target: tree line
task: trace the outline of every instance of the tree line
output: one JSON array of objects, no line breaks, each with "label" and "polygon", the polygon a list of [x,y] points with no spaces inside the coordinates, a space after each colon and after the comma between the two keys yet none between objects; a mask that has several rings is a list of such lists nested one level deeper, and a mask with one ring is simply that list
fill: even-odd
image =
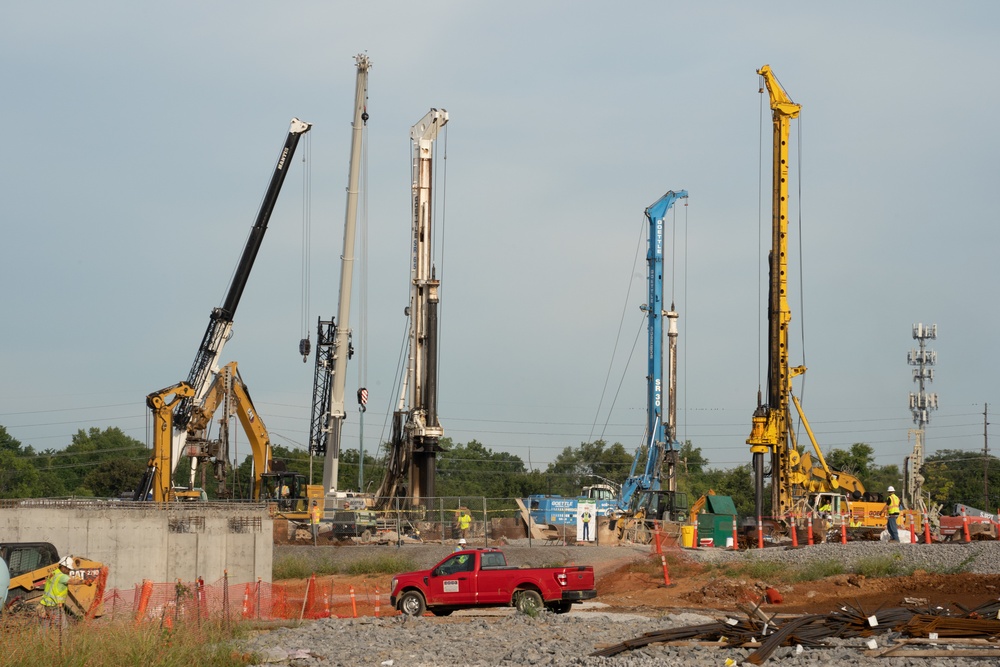
[{"label": "tree line", "polygon": [[[529,469],[518,455],[493,450],[475,439],[462,444],[443,437],[437,463],[436,492],[439,496],[517,498],[535,494],[577,496],[584,486],[605,482],[619,485],[628,477],[637,456],[639,472],[644,468],[644,452],[631,452],[619,443],[609,444],[602,440],[565,447],[545,469]],[[150,451],[144,443],[130,437],[117,428],[78,430],[64,449],[35,450],[31,445],[23,445],[0,425],[0,498],[69,497],[116,498],[135,490],[147,467]],[[922,471],[923,487],[931,502],[944,504],[946,510],[957,502],[990,511],[1000,505],[1000,466],[997,458],[979,453],[944,449],[927,456]],[[740,514],[748,515],[754,512],[753,472],[749,463],[726,469],[713,467],[700,448],[687,441],[678,448],[677,484],[691,501],[710,491],[732,497]],[[830,467],[857,476],[867,489],[882,492],[891,484],[901,491],[902,475],[899,465],[875,465],[874,449],[866,443],[855,443],[848,450],[834,449],[825,455]],[[250,498],[254,466],[250,455],[228,469],[224,494],[206,465],[195,474],[195,485],[204,489],[210,498]],[[319,483],[323,464],[321,457],[311,461],[307,452],[273,444],[275,466],[306,475],[311,482]],[[347,448],[341,452],[338,488],[358,490],[360,452]],[[364,456],[364,492],[377,489],[383,473],[381,461],[367,451]],[[179,486],[189,485],[190,461],[182,458],[173,481]]]}]

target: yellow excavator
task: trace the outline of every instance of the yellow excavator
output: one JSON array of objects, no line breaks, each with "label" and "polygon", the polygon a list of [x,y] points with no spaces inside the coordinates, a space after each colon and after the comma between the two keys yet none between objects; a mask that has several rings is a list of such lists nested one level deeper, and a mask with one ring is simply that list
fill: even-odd
[{"label": "yellow excavator", "polygon": [[[211,463],[218,483],[220,496],[226,496],[226,463],[228,459],[228,425],[233,414],[237,417],[247,438],[253,460],[253,488],[251,496],[254,500],[267,502],[275,507],[275,513],[292,520],[307,520],[310,499],[323,499],[323,494],[321,485],[309,485],[304,474],[285,470],[272,459],[272,447],[268,431],[261,416],[254,406],[248,388],[244,382],[234,361],[220,368],[209,387],[200,406],[193,410],[187,425],[186,455],[196,460],[198,465]],[[154,414],[154,451],[163,452],[169,445],[174,400],[158,392],[149,396],[147,402]],[[172,488],[164,493],[171,499],[199,499],[200,492],[192,488]],[[210,439],[206,437],[211,421],[221,406],[218,438]]]}]

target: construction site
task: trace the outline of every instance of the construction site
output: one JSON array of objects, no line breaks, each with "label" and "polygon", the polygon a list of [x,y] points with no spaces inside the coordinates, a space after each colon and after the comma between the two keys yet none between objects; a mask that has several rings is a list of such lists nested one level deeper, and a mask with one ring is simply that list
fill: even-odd
[{"label": "construction site", "polygon": [[[677,214],[696,193],[667,187],[643,211],[646,288],[637,348],[644,351],[644,430],[636,449],[606,478],[593,473],[593,461],[574,462],[590,481],[571,494],[540,492],[551,479],[529,469],[520,495],[489,497],[476,484],[495,471],[472,467],[459,496],[441,492],[442,461],[456,442],[450,439],[440,360],[451,341],[442,329],[444,271],[438,266],[439,180],[448,110],[430,107],[410,129],[410,219],[406,320],[398,377],[378,379],[393,391],[386,435],[367,469],[364,447],[349,451],[343,425],[355,408],[363,432],[369,394],[359,369],[368,348],[359,323],[355,266],[362,237],[371,59],[363,52],[355,57],[349,162],[336,308],[299,341],[298,352],[313,374],[306,471],[275,456],[268,412],[255,405],[242,368],[225,350],[239,324],[237,313],[297,149],[314,125],[293,117],[221,304],[212,308],[202,337],[188,341],[195,357],[188,371],[146,395],[149,449],[142,476],[114,497],[11,497],[0,500],[0,548],[7,584],[1,625],[46,612],[60,568],[71,581],[59,602],[74,627],[119,623],[170,631],[207,622],[246,623],[255,631],[232,651],[238,664],[331,665],[540,664],[905,664],[893,660],[948,659],[947,665],[994,664],[1000,656],[1000,510],[963,503],[945,503],[929,487],[925,436],[939,399],[933,391],[937,324],[912,324],[911,449],[898,476],[867,483],[859,469],[838,469],[813,431],[801,398],[806,366],[792,360],[796,342],[789,282],[794,244],[789,142],[801,109],[767,64],[756,70],[771,129],[769,246],[762,251],[762,382],[746,388],[745,440],[738,443],[740,482],[722,490],[692,485],[680,420],[683,314],[677,302],[670,245]],[[403,572],[434,581],[453,553],[492,554],[498,550],[509,559],[496,567],[481,562],[477,574],[561,567],[559,586],[577,570],[593,568],[594,590],[551,600],[523,583],[488,605],[478,596],[455,602],[467,577],[446,580],[435,610],[429,592],[394,592]],[[463,642],[477,651],[451,654],[440,646]],[[237,460],[237,444],[250,452],[242,466]],[[358,387],[348,384],[351,371],[358,370]]]}]

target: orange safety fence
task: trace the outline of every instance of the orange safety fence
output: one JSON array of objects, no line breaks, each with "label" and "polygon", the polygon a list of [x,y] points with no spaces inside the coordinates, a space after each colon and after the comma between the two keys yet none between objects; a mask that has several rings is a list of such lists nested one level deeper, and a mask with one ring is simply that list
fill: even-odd
[{"label": "orange safety fence", "polygon": [[102,615],[107,620],[132,619],[137,623],[154,622],[170,627],[179,622],[258,620],[287,620],[386,615],[386,609],[391,616],[398,613],[389,607],[388,595],[380,592],[377,585],[365,583],[363,588],[356,591],[353,586],[334,587],[331,579],[324,579],[313,576],[303,584],[274,584],[261,581],[229,584],[227,576],[209,585],[200,579],[194,582],[155,583],[147,580],[131,589],[110,589],[104,593]]}]

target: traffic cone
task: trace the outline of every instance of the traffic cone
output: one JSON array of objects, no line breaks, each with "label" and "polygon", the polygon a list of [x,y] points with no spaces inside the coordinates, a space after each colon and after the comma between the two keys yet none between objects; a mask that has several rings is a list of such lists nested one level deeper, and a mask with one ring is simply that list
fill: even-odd
[{"label": "traffic cone", "polygon": [[795,549],[798,547],[797,526],[797,518],[794,513],[790,515],[790,521],[791,531],[792,545]]},{"label": "traffic cone", "polygon": [[664,579],[664,583],[665,587],[671,587],[672,585],[670,581],[665,555],[661,553],[661,562],[663,571]]},{"label": "traffic cone", "polygon": [[842,513],[841,516],[842,521],[841,526],[841,543],[846,546],[847,542],[847,515]]},{"label": "traffic cone", "polygon": [[759,550],[764,548],[763,531],[762,517],[758,514],[757,521],[757,542]]},{"label": "traffic cone", "polygon": [[965,543],[970,543],[971,539],[967,514],[964,505],[961,509],[963,522],[963,537]]},{"label": "traffic cone", "polygon": [[357,611],[355,591],[352,585],[350,588],[350,596],[352,611],[353,618],[357,618]]},{"label": "traffic cone", "polygon": [[930,531],[930,525],[929,520],[927,514],[923,515],[924,530],[924,534],[925,544],[932,544],[932,539]]},{"label": "traffic cone", "polygon": [[814,545],[813,529],[812,513],[810,512],[807,516],[807,526],[808,532],[807,539],[807,543],[810,547]]},{"label": "traffic cone", "polygon": [[135,619],[137,623],[142,620],[146,613],[153,589],[153,583],[149,580],[143,580],[141,586],[139,596],[139,602],[137,608]]},{"label": "traffic cone", "polygon": [[911,513],[909,516],[910,540],[911,544],[917,544],[916,528],[915,524],[914,515]]},{"label": "traffic cone", "polygon": [[738,551],[738,533],[736,517],[734,514],[732,524],[732,530],[733,534],[732,539],[732,551]]},{"label": "traffic cone", "polygon": [[253,617],[253,605],[252,601],[251,586],[247,582],[245,590],[242,608],[242,613],[243,617],[249,619]]}]

